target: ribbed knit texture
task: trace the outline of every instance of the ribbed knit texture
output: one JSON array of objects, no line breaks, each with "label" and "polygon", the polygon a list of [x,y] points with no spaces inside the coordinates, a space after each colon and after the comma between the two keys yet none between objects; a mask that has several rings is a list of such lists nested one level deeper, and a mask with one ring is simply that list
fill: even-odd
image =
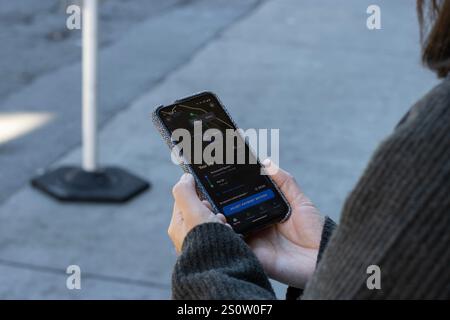
[{"label": "ribbed knit texture", "polygon": [[238,235],[225,225],[217,223],[207,223],[198,226],[189,232],[183,243],[182,254],[176,263],[172,279],[173,290],[172,294],[174,299],[246,299],[250,296],[254,299],[276,299],[272,287],[259,262],[253,253]]},{"label": "ribbed knit texture", "polygon": [[[358,298],[364,299],[375,298],[410,299],[433,298],[450,298],[450,82],[449,78],[435,88],[415,105],[397,128],[394,134],[379,147],[357,185],[347,200],[342,213],[341,222],[325,251],[323,258],[314,277],[308,286],[303,298],[347,299]],[[366,283],[367,277],[366,268],[373,263],[381,268],[381,290],[368,290]]]},{"label": "ribbed knit texture", "polygon": [[[392,135],[379,146],[363,175],[345,203],[340,222],[323,254],[317,270],[304,292],[302,299],[450,299],[450,79],[447,78],[414,106]],[[225,226],[218,224],[205,224],[195,228],[188,234],[173,274],[173,297],[180,299],[271,299],[275,297],[269,282],[257,259],[242,239]],[[368,290],[366,283],[369,276],[366,271],[369,265],[378,265],[381,270],[381,290]]]}]

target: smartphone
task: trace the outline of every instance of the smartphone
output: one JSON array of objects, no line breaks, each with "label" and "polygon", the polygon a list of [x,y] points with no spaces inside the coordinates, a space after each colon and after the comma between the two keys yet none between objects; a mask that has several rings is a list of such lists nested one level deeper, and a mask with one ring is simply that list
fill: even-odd
[{"label": "smartphone", "polygon": [[[159,106],[153,113],[153,122],[165,141],[180,160],[179,164],[185,172],[191,173],[195,179],[198,193],[201,198],[209,201],[215,212],[224,214],[228,222],[237,233],[244,235],[282,221],[289,217],[291,209],[285,197],[269,176],[264,174],[264,169],[255,155],[245,138],[237,131],[237,127],[224,106],[215,94],[208,92],[203,92],[176,101],[169,105]],[[206,152],[215,141],[215,148],[210,157],[206,156]],[[186,145],[191,147],[189,154],[185,153]],[[217,135],[222,135],[221,140]],[[179,147],[182,143],[184,148]]]}]

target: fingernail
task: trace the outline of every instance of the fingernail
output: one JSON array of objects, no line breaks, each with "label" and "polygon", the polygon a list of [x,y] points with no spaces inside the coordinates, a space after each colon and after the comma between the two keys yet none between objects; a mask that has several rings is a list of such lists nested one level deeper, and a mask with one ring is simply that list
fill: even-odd
[{"label": "fingernail", "polygon": [[270,158],[266,158],[268,159],[265,159],[262,163],[264,167],[266,167],[270,166],[271,161]]},{"label": "fingernail", "polygon": [[181,178],[182,181],[187,181],[191,178],[191,174],[187,173],[184,173]]}]

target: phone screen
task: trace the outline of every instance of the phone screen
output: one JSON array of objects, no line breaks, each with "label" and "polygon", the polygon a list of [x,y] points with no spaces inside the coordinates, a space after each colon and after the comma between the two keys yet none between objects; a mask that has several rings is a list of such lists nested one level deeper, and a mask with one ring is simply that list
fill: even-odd
[{"label": "phone screen", "polygon": [[[246,233],[251,230],[280,220],[286,216],[289,211],[289,206],[268,176],[261,174],[261,166],[242,137],[237,135],[230,147],[230,141],[225,138],[227,134],[236,130],[232,121],[215,96],[209,93],[205,93],[178,101],[172,105],[158,108],[158,116],[171,134],[177,129],[186,129],[190,134],[191,140],[189,141],[191,148],[190,156],[183,153],[184,160],[189,162],[195,174],[220,212],[226,216],[228,222],[237,233]],[[217,133],[222,133],[222,149],[216,148],[215,152],[210,152],[214,156],[221,153],[221,157],[217,157],[211,161],[203,153],[208,146],[217,139]],[[196,148],[194,140],[208,133],[208,129],[213,129],[214,134],[204,142],[202,138]],[[181,138],[171,140],[176,144],[181,142]],[[200,160],[194,157],[201,151],[202,155]]]}]

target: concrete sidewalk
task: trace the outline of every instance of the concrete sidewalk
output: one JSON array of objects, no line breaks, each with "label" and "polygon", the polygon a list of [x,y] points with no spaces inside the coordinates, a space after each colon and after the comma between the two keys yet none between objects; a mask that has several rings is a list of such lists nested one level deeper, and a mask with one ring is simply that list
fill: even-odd
[{"label": "concrete sidewalk", "polygon": [[[280,128],[281,165],[295,175],[307,193],[324,213],[338,220],[341,206],[380,140],[390,132],[405,111],[436,82],[431,74],[421,68],[419,61],[418,31],[413,5],[399,1],[378,1],[382,11],[382,30],[370,31],[365,27],[366,9],[371,1],[347,0],[336,5],[336,1],[292,0],[277,1],[273,0],[264,3],[202,46],[187,62],[172,71],[126,108],[116,114],[103,126],[100,137],[102,158],[109,164],[123,166],[148,179],[154,185],[150,191],[124,205],[95,205],[61,204],[26,186],[9,196],[0,207],[0,298],[84,299],[89,298],[170,298],[170,272],[176,257],[166,233],[172,209],[171,187],[182,172],[171,163],[167,148],[151,125],[149,114],[155,106],[198,91],[211,90],[219,95],[239,125],[244,128]],[[71,264],[80,265],[82,272],[82,290],[66,290],[64,269]],[[54,165],[79,163],[81,150],[77,147],[58,160]],[[282,297],[284,286],[275,283],[278,296]],[[136,49],[145,50],[144,42]],[[133,77],[126,85],[133,86]],[[140,32],[146,33],[144,23]]]},{"label": "concrete sidewalk", "polygon": [[[103,126],[118,112],[128,107],[131,101],[165,79],[167,75],[183,65],[209,42],[216,38],[227,27],[254,9],[261,2],[257,0],[242,1],[238,0],[215,0],[213,6],[209,0],[195,0],[186,5],[179,5],[156,14],[163,9],[154,8],[153,16],[137,24],[122,36],[117,35],[117,40],[101,50],[99,62],[99,102],[101,111],[98,116],[99,127]],[[37,115],[53,116],[54,120],[30,134],[0,146],[6,156],[0,158],[0,167],[5,169],[0,173],[0,203],[28,181],[37,169],[46,167],[80,144],[81,102],[81,66],[78,58],[78,62],[62,63],[61,67],[52,72],[45,73],[26,86],[15,91],[4,99],[0,96],[0,113],[28,112]],[[32,52],[38,61],[42,56],[31,41]],[[49,50],[47,59],[62,60],[53,51]],[[23,58],[15,58],[15,68],[20,70]],[[60,55],[68,59],[64,52],[69,49],[62,46]],[[80,52],[80,47],[71,46],[72,51]],[[61,18],[61,25],[65,28],[65,21]],[[142,10],[149,11],[145,6]]]}]

